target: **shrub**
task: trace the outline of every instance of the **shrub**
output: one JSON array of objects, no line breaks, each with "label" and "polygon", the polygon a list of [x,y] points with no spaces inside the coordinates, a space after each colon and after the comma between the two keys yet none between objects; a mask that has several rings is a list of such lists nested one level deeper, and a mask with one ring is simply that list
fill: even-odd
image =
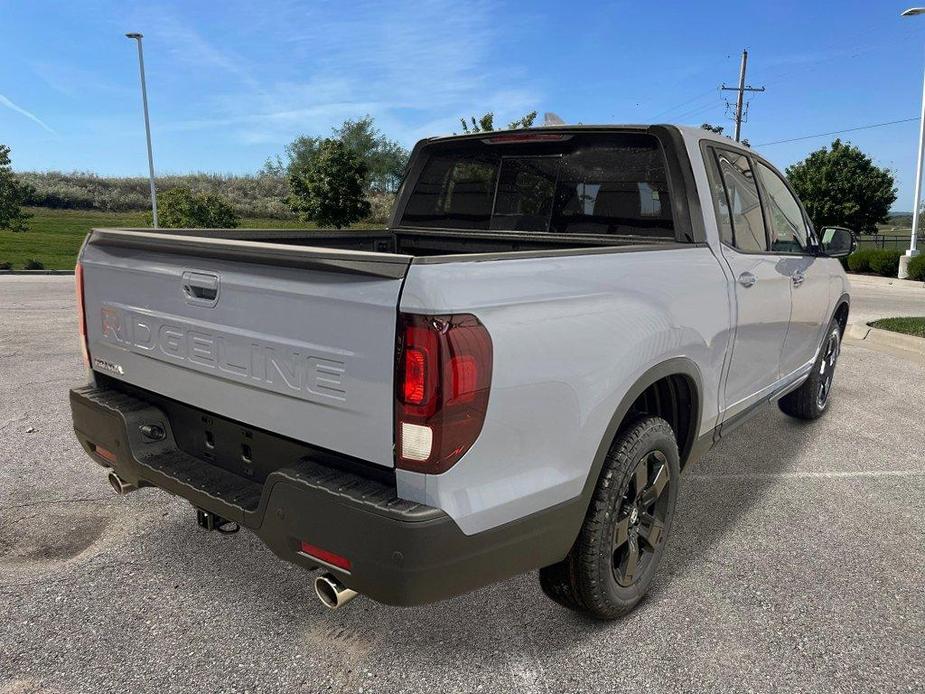
[{"label": "shrub", "polygon": [[0,262],[0,270],[12,270],[12,263],[8,262]]},{"label": "shrub", "polygon": [[195,193],[186,188],[176,188],[158,194],[158,222],[162,228],[234,228],[238,226],[238,217],[231,205],[220,196],[213,193]]},{"label": "shrub", "polygon": [[925,254],[921,254],[910,258],[908,269],[909,278],[914,280],[925,281]]},{"label": "shrub", "polygon": [[898,274],[899,261],[902,254],[901,251],[881,249],[873,252],[870,259],[870,270],[883,276],[894,277]]},{"label": "shrub", "polygon": [[22,210],[22,206],[31,193],[31,189],[28,185],[20,182],[12,170],[10,156],[10,148],[0,143],[0,228],[14,232],[28,231],[28,219],[32,216]]},{"label": "shrub", "polygon": [[46,268],[43,263],[35,259],[30,259],[25,262],[24,269],[29,270],[42,270]]},{"label": "shrub", "polygon": [[386,193],[372,193],[368,198],[370,205],[370,212],[365,221],[374,224],[387,224],[395,198],[394,195]]},{"label": "shrub", "polygon": [[863,248],[857,250],[848,256],[847,261],[848,269],[853,272],[867,272],[871,270],[870,264],[871,256],[877,250],[872,248]]},{"label": "shrub", "polygon": [[[23,205],[64,209],[92,209],[104,211],[146,211],[151,208],[148,177],[106,177],[87,172],[19,172],[15,174],[19,181],[30,186]],[[219,194],[226,198],[239,216],[286,218],[294,218],[285,201],[288,191],[286,176],[263,173],[256,175],[227,175],[207,173],[156,176],[157,189],[166,191],[175,188],[187,188],[194,193],[208,193]]]},{"label": "shrub", "polygon": [[299,214],[305,220],[315,222],[321,227],[332,226],[339,229],[365,218],[370,214],[371,205],[364,195],[367,173],[367,165],[357,154],[340,140],[326,139],[320,143],[316,153],[302,170],[289,174],[290,190],[289,203],[293,211]]}]

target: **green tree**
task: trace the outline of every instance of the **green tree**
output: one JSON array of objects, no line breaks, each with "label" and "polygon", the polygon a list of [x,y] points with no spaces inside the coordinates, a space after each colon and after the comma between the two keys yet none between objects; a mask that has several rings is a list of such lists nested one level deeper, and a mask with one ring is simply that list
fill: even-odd
[{"label": "green tree", "polygon": [[341,126],[333,131],[334,137],[340,140],[358,156],[363,160],[367,167],[367,189],[373,192],[395,192],[403,177],[409,154],[398,142],[389,139],[375,127],[374,119],[369,114],[358,120],[345,120]]},{"label": "green tree", "polygon": [[464,134],[487,132],[494,131],[493,122],[494,115],[493,112],[487,112],[477,120],[474,116],[470,117],[471,123],[471,128],[467,123],[465,118],[459,118]]},{"label": "green tree", "polygon": [[366,217],[370,211],[370,204],[365,195],[368,168],[364,160],[340,139],[328,138],[321,142],[315,155],[308,163],[305,169],[292,173],[289,177],[290,195],[288,200],[291,209],[305,219],[323,227],[332,226],[339,229]]},{"label": "green tree", "polygon": [[[375,121],[369,114],[357,120],[347,119],[338,127],[332,128],[332,138],[340,140],[359,157],[363,160],[367,167],[366,190],[373,193],[394,193],[402,180],[410,153],[396,141],[391,140],[375,127]],[[285,160],[281,157],[270,158],[264,166],[264,174],[289,176],[306,171],[316,157],[325,138],[301,135],[285,147]]]},{"label": "green tree", "polygon": [[537,111],[534,110],[518,119],[513,121],[508,124],[508,129],[528,128],[532,127],[537,116]]},{"label": "green tree", "polygon": [[222,197],[213,193],[194,193],[189,188],[177,187],[157,194],[159,225],[164,228],[236,228],[240,222],[238,216],[230,204]]},{"label": "green tree", "polygon": [[798,194],[815,226],[819,228],[829,225],[842,225],[861,233],[875,233],[879,222],[886,221],[891,206],[897,197],[894,178],[890,170],[877,167],[870,158],[857,147],[836,139],[829,148],[824,147],[811,153],[803,160],[786,168],[786,175]]},{"label": "green tree", "polygon": [[28,220],[32,215],[25,213],[22,209],[22,205],[31,192],[29,186],[20,182],[12,170],[10,155],[10,148],[0,143],[0,229],[16,232],[23,232],[28,230]]},{"label": "green tree", "polygon": [[[494,131],[494,116],[493,112],[488,112],[477,119],[472,115],[468,124],[465,118],[459,118],[464,134],[470,134]],[[508,124],[508,129],[528,128],[532,127],[537,116],[537,112],[533,111]]]}]

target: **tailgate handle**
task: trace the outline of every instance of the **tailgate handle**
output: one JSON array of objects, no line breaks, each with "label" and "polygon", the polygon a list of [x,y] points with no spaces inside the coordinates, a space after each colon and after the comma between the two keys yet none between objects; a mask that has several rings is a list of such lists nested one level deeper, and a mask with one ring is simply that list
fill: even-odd
[{"label": "tailgate handle", "polygon": [[219,291],[219,279],[216,274],[188,271],[183,273],[182,280],[183,282],[182,287],[188,303],[199,305],[214,306],[217,302]]}]

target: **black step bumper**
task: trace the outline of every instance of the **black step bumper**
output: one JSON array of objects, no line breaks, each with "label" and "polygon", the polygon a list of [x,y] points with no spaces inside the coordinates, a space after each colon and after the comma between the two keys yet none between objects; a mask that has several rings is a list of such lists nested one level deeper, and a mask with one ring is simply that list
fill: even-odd
[{"label": "black step bumper", "polygon": [[[393,484],[327,465],[307,455],[269,473],[261,482],[249,479],[178,448],[168,413],[149,400],[114,389],[87,387],[70,390],[70,399],[76,436],[93,461],[112,469],[126,481],[137,486],[154,486],[189,500],[193,505],[252,530],[281,558],[309,569],[325,566],[347,586],[378,601],[394,605],[414,605],[440,600],[562,559],[570,547],[582,513],[574,504],[563,504],[525,519],[474,535],[465,535],[451,518],[441,510],[398,498]],[[322,563],[300,551],[302,541],[349,559],[350,571]],[[154,441],[142,433],[144,425],[155,425],[164,431],[164,438]],[[97,446],[114,454],[114,461],[98,455]]]}]

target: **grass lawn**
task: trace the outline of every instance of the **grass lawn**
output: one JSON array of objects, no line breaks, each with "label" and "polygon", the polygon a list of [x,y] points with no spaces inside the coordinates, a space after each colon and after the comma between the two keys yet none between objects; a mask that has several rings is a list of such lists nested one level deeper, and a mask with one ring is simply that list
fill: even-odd
[{"label": "grass lawn", "polygon": [[906,334],[921,337],[925,337],[925,317],[910,317],[908,318],[888,318],[875,321],[870,324],[872,327]]},{"label": "grass lawn", "polygon": [[[34,259],[43,263],[46,269],[73,269],[80,246],[90,229],[94,227],[145,227],[144,212],[107,212],[76,210],[63,210],[44,208],[26,208],[34,216],[29,220],[30,230],[21,234],[0,230],[0,263],[7,262],[12,263],[14,269],[22,269],[27,260]],[[239,227],[244,228],[313,228],[300,221],[263,218],[242,218]],[[375,227],[383,225],[357,225],[358,228]]]}]

